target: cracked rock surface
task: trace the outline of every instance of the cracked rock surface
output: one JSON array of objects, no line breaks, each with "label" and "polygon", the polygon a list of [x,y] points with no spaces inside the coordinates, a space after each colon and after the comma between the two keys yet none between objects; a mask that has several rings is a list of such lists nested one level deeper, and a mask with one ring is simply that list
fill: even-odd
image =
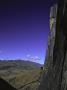
[{"label": "cracked rock surface", "polygon": [[[59,0],[57,4],[57,8],[56,6],[55,4],[52,8],[51,6],[50,17],[50,29],[48,41],[48,46],[46,54],[46,60],[44,66],[45,69],[44,70],[40,85],[39,86],[38,90],[67,90],[67,0]],[[53,14],[56,12],[57,14]],[[56,8],[57,9],[57,13],[56,10]]]}]

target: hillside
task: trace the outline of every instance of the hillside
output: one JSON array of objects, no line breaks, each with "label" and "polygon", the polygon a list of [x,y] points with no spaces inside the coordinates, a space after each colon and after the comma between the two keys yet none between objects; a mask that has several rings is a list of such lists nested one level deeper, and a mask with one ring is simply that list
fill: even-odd
[{"label": "hillside", "polygon": [[41,71],[40,67],[43,65],[40,65],[40,64],[28,61],[20,61],[22,60],[14,61],[10,60],[12,61],[7,61],[3,60],[5,61],[0,61],[0,77],[1,77],[14,87],[18,90],[36,90],[36,88],[39,84],[39,80],[38,82],[40,75]]},{"label": "hillside", "polygon": [[19,60],[2,60],[4,61],[0,60],[0,70],[11,69],[25,69],[23,70],[27,69],[25,70],[37,68],[41,67],[41,64],[29,61]]}]

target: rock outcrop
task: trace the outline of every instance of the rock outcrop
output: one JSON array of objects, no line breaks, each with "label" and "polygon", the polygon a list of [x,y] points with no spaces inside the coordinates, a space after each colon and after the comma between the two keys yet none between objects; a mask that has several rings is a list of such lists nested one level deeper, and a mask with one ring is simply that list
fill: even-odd
[{"label": "rock outcrop", "polygon": [[38,90],[67,90],[67,30],[66,32],[67,28],[67,0],[59,0],[57,4],[55,4],[52,8],[51,6],[50,15],[50,29],[48,41],[48,46],[46,54],[46,60],[44,66],[45,69],[44,70],[40,85],[39,86]]},{"label": "rock outcrop", "polygon": [[9,83],[4,80],[5,79],[0,78],[0,90],[18,90],[16,88],[12,87]]},{"label": "rock outcrop", "polygon": [[55,4],[52,8],[51,6],[50,13],[50,21],[49,19],[50,25],[50,29],[48,39],[48,46],[46,52],[46,58],[45,62],[44,66],[45,64],[45,69],[48,70],[48,66],[50,68],[52,66],[53,62],[53,50],[55,42],[55,38],[56,28],[55,30],[56,26],[56,22],[57,8],[57,4]]}]

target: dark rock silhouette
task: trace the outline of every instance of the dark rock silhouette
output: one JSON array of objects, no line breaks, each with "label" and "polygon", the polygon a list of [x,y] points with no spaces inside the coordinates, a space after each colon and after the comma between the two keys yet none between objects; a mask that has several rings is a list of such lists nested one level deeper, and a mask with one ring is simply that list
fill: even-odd
[{"label": "dark rock silhouette", "polygon": [[18,90],[13,87],[11,85],[1,78],[0,79],[0,90]]},{"label": "dark rock silhouette", "polygon": [[[58,0],[57,7],[55,4],[52,8],[51,6],[50,19],[50,29],[48,41],[48,46],[47,50],[46,61],[44,67],[45,68],[43,74],[38,90],[67,90],[67,0]],[[57,12],[56,10],[57,8]],[[56,18],[56,22],[55,20]]]}]

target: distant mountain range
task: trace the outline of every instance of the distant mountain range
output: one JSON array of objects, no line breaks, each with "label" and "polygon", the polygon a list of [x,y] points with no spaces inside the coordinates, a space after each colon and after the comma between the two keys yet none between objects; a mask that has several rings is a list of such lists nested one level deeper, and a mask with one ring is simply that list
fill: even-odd
[{"label": "distant mountain range", "polygon": [[23,70],[27,69],[25,70],[31,69],[40,68],[42,65],[41,64],[29,61],[19,60],[0,60],[0,70],[3,70],[8,69],[6,70],[11,69],[25,69]]}]

